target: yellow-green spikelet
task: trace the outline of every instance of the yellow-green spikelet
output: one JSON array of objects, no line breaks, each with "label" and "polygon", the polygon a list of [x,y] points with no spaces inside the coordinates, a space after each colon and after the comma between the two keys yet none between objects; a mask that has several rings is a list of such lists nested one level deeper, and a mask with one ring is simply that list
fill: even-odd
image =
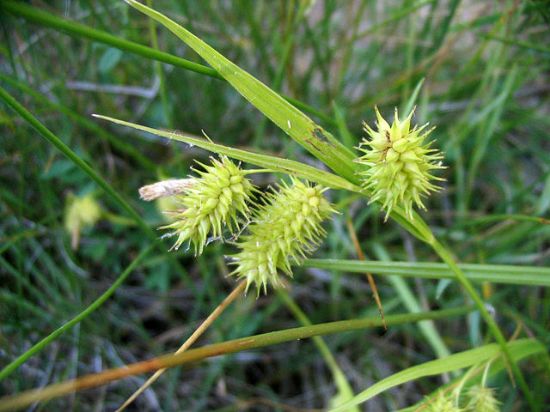
[{"label": "yellow-green spikelet", "polygon": [[262,205],[257,208],[253,221],[249,228],[249,234],[241,236],[238,246],[240,251],[232,257],[237,268],[231,274],[247,281],[247,289],[252,284],[266,293],[268,284],[278,288],[281,284],[278,274],[278,269],[287,275],[292,276],[291,263],[298,263],[317,248],[321,240],[326,234],[321,224],[334,210],[323,194],[326,189],[320,186],[314,186],[292,177],[292,184],[281,183],[279,191],[267,194]]},{"label": "yellow-green spikelet", "polygon": [[402,206],[411,219],[414,204],[425,210],[421,197],[440,189],[430,180],[444,180],[433,176],[432,171],[438,169],[443,169],[441,162],[443,155],[435,149],[431,148],[431,142],[426,145],[425,140],[433,129],[425,130],[427,125],[411,128],[411,120],[415,109],[402,121],[399,120],[397,109],[391,127],[384,119],[376,107],[377,125],[376,132],[364,122],[364,130],[368,133],[370,140],[363,139],[358,149],[365,154],[355,161],[367,167],[360,173],[363,187],[371,192],[372,196],[370,202],[379,201],[386,212],[386,219],[396,205]]},{"label": "yellow-green spikelet", "polygon": [[177,199],[182,207],[181,211],[173,214],[174,222],[161,228],[166,229],[171,229],[177,238],[173,248],[177,250],[184,242],[189,241],[193,246],[195,255],[201,255],[209,237],[217,238],[221,236],[224,227],[228,227],[233,232],[238,226],[238,214],[245,215],[250,211],[247,204],[254,190],[252,183],[246,177],[246,173],[226,157],[222,156],[220,160],[212,159],[212,164],[208,166],[200,163],[204,170],[196,170],[200,177],[194,178],[192,184],[182,195],[178,195]]}]

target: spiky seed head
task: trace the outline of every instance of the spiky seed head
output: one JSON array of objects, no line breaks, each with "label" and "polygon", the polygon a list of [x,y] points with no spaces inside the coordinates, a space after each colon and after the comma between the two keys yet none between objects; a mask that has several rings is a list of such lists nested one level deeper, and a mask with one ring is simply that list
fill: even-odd
[{"label": "spiky seed head", "polygon": [[326,189],[320,186],[315,186],[292,177],[290,185],[284,182],[279,185],[279,190],[267,194],[264,199],[264,204],[256,208],[252,222],[248,228],[249,233],[241,237],[238,244],[239,252],[231,257],[236,268],[231,274],[246,280],[247,288],[254,283],[259,294],[261,289],[267,294],[267,284],[277,287],[282,285],[278,275],[279,270],[288,276],[292,276],[291,263],[299,264],[305,257],[316,249],[325,234],[321,224],[334,210],[323,194]]},{"label": "spiky seed head", "polygon": [[500,412],[500,402],[495,398],[493,389],[477,385],[470,388],[468,392],[469,398],[470,398],[467,407],[467,411],[478,412]]},{"label": "spiky seed head", "polygon": [[364,129],[370,139],[363,139],[358,149],[365,154],[355,160],[366,168],[360,172],[363,187],[372,193],[371,202],[380,202],[388,217],[394,207],[398,205],[403,207],[408,216],[412,219],[413,204],[425,210],[421,197],[441,188],[430,182],[434,180],[443,180],[432,175],[432,170],[443,169],[441,160],[444,156],[435,149],[431,148],[431,142],[426,143],[426,139],[433,129],[427,129],[428,123],[420,127],[415,126],[411,128],[411,120],[415,109],[404,119],[400,122],[397,109],[391,127],[384,119],[376,107],[377,130],[372,129],[368,124],[364,123]]},{"label": "spiky seed head", "polygon": [[64,227],[71,237],[71,245],[73,249],[76,249],[78,245],[80,237],[80,233],[83,228],[94,226],[101,216],[101,207],[92,194],[88,194],[83,196],[77,196],[70,194],[66,200],[66,207],[64,221]]},{"label": "spiky seed head", "polygon": [[254,190],[252,183],[246,178],[246,172],[226,157],[221,155],[220,160],[212,159],[211,165],[201,165],[204,170],[196,170],[200,177],[195,177],[177,198],[179,203],[179,211],[171,213],[174,222],[161,228],[172,230],[173,235],[178,237],[172,249],[178,249],[184,242],[189,241],[193,246],[195,255],[201,255],[210,236],[216,238],[221,237],[223,229],[227,227],[231,232],[239,227],[238,219],[239,215],[246,215],[249,209],[247,204]]}]

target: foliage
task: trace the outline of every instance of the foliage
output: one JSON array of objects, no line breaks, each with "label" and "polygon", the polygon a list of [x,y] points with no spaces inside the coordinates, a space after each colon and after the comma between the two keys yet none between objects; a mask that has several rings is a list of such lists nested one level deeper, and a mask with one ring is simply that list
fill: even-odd
[{"label": "foliage", "polygon": [[[262,349],[213,359],[190,369],[172,369],[135,402],[140,410],[217,410],[318,408],[365,401],[370,411],[415,408],[446,386],[461,380],[463,367],[484,368],[468,362],[468,351],[479,351],[481,363],[491,360],[490,386],[496,388],[501,410],[527,409],[527,398],[511,383],[497,345],[485,344],[492,337],[478,313],[457,317],[446,311],[436,322],[410,313],[431,307],[460,308],[469,299],[456,281],[455,269],[441,262],[433,245],[452,250],[444,257],[462,262],[457,267],[481,294],[507,341],[527,330],[532,339],[507,344],[514,363],[519,362],[535,407],[545,405],[545,389],[550,382],[546,349],[550,343],[547,306],[550,187],[548,131],[548,15],[542,2],[387,1],[208,2],[178,2],[163,0],[153,6],[196,36],[185,38],[199,49],[201,38],[220,54],[206,65],[175,36],[122,2],[0,2],[0,63],[2,143],[0,147],[0,325],[1,393],[11,394],[173,352],[234,286],[224,256],[235,252],[234,244],[212,244],[197,258],[183,250],[167,253],[172,243],[152,229],[166,223],[154,204],[140,201],[136,190],[146,182],[187,176],[194,160],[208,161],[203,148],[253,165],[275,171],[250,176],[260,195],[289,174],[332,189],[324,193],[338,211],[325,226],[328,236],[310,260],[291,268],[295,276],[287,288],[289,302],[278,294],[238,299],[195,346],[228,344],[233,339],[269,332],[287,336],[276,346],[270,337]],[[408,114],[416,103],[415,123],[438,125],[430,136],[445,155],[442,190],[423,200],[429,211],[409,217],[405,209],[394,207],[386,224],[371,194],[362,192],[356,150],[362,136],[361,123],[372,124],[375,104],[386,117],[395,107]],[[99,391],[58,398],[37,408],[114,409],[143,381],[137,377]],[[101,206],[101,220],[80,233],[79,249],[73,250],[64,226],[66,205],[71,193],[80,198],[92,193]],[[378,317],[366,279],[349,272],[375,274],[389,329],[387,334],[352,323]],[[313,342],[298,340],[310,326],[291,336],[292,327],[310,322],[324,331],[331,320],[343,320],[336,334]],[[90,117],[91,113],[109,114],[135,129],[116,126]],[[359,261],[349,231],[356,232],[365,261]],[[173,139],[166,144],[157,134]]]}]

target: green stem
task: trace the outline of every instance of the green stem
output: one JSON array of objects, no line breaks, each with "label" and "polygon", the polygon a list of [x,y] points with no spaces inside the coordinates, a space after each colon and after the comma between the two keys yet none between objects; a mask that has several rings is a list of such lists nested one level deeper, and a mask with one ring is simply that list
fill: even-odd
[{"label": "green stem", "polygon": [[4,379],[12,373],[21,365],[27,361],[31,357],[42,350],[61,335],[83,320],[99,308],[118,288],[151,250],[153,246],[151,245],[142,251],[119,276],[111,286],[85,309],[72,319],[64,324],[34,345],[28,350],[19,356],[0,371],[0,381]]},{"label": "green stem", "polygon": [[525,396],[530,406],[531,410],[536,411],[540,410],[532,395],[525,379],[517,364],[513,360],[505,338],[499,327],[489,312],[480,296],[457,264],[452,255],[441,243],[435,239],[429,244],[433,249],[450,268],[456,276],[458,281],[474,302],[481,314],[493,336],[499,345],[503,353],[506,362],[510,368],[517,382]]},{"label": "green stem", "polygon": [[[333,334],[382,326],[382,320],[378,317],[370,318],[345,320],[289,329],[241,338],[186,351],[176,355],[171,354],[125,366],[121,368],[108,370],[95,374],[34,390],[27,391],[15,396],[0,399],[0,411],[13,411],[33,403],[59,397],[76,391],[99,386],[130,376],[160,369],[164,369],[202,360],[206,358],[248,350],[322,335]],[[411,314],[390,315],[385,318],[387,326],[411,323],[428,319],[444,319],[465,314],[471,311],[472,307],[459,307],[451,309]]]}]

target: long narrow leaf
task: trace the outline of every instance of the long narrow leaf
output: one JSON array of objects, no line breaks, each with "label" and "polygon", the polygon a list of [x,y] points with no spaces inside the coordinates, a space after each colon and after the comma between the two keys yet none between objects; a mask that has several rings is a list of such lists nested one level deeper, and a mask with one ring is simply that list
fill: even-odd
[{"label": "long narrow leaf", "polygon": [[[304,266],[345,272],[362,273],[366,271],[379,275],[394,275],[406,277],[433,279],[455,279],[455,275],[446,264],[426,262],[396,262],[366,261],[331,259],[309,259],[304,262]],[[475,264],[459,264],[467,278],[476,282],[485,282],[550,287],[550,268],[503,265]]]},{"label": "long narrow leaf", "polygon": [[113,122],[120,125],[126,126],[149,133],[203,148],[212,152],[225,155],[255,165],[285,173],[295,175],[326,186],[336,189],[344,189],[352,191],[359,192],[360,188],[340,177],[336,175],[296,161],[280,158],[274,156],[255,153],[218,144],[213,143],[207,140],[184,135],[178,132],[159,130],[148,127],[101,115],[94,115],[95,117]]}]

